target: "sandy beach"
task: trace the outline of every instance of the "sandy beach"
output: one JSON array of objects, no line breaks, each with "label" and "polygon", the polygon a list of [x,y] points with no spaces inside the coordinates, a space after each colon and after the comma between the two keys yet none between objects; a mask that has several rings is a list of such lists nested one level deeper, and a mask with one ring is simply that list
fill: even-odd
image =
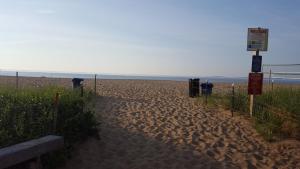
[{"label": "sandy beach", "polygon": [[[196,99],[188,98],[188,83],[172,81],[128,80],[97,80],[97,91],[99,95],[97,99],[95,113],[101,122],[100,131],[101,140],[91,138],[76,148],[71,158],[62,169],[170,169],[226,168],[268,168],[295,169],[300,168],[300,142],[295,140],[288,140],[272,143],[265,141],[256,131],[249,120],[242,116],[236,116],[232,118],[230,112],[216,108],[207,109],[196,103]],[[33,78],[19,78],[19,86],[34,86],[55,85],[71,87],[71,79]],[[15,84],[15,77],[1,77],[1,84]],[[84,84],[85,88],[93,88],[94,80],[85,80]],[[229,89],[230,85],[217,85],[217,90]]]},{"label": "sandy beach", "polygon": [[204,168],[278,168],[286,169],[289,168],[293,169],[300,168],[300,142],[295,140],[289,140],[273,143],[266,142],[255,130],[249,121],[239,116],[232,118],[229,112],[216,109],[207,109],[196,104],[194,99],[188,97],[188,82],[158,81],[128,80],[102,80],[98,82],[98,93],[100,96],[97,100],[96,113],[101,121],[101,140],[91,139],[80,145],[74,153],[73,158],[67,162],[65,169],[77,168],[80,169],[113,169],[155,169],[159,168],[163,169]]},{"label": "sandy beach", "polygon": [[184,1],[118,0],[91,1],[53,0],[44,1],[34,0],[12,0],[0,2],[0,54],[1,58],[0,77],[0,169],[5,167],[16,168],[77,169],[300,169],[300,47],[300,1],[267,1],[253,0],[249,1],[203,0]]}]

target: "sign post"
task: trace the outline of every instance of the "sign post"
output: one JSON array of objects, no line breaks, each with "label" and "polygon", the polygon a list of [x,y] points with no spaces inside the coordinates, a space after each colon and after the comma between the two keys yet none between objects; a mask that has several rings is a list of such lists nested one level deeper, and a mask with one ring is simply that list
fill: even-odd
[{"label": "sign post", "polygon": [[255,95],[260,95],[262,94],[263,78],[263,73],[261,73],[262,58],[263,57],[259,55],[259,51],[267,51],[268,47],[268,35],[269,31],[268,29],[260,28],[248,28],[247,49],[247,51],[254,51],[257,53],[256,54],[252,56],[252,62],[251,73],[249,73],[248,84],[248,94],[250,97],[250,103],[249,107],[250,115],[252,118],[254,102]]},{"label": "sign post", "polygon": [[250,108],[249,106],[250,113],[250,117],[252,117],[253,113],[254,97],[254,95],[250,95],[250,106],[249,104]]}]

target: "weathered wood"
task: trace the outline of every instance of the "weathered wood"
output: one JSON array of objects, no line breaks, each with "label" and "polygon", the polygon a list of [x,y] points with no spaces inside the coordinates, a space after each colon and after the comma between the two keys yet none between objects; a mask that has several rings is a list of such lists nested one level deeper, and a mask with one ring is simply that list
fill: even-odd
[{"label": "weathered wood", "polygon": [[3,169],[17,164],[23,162],[27,161],[34,158],[38,157],[43,154],[56,150],[63,147],[64,144],[63,137],[59,136],[50,135],[41,138],[32,140],[18,144],[8,147],[0,149],[0,169]]}]

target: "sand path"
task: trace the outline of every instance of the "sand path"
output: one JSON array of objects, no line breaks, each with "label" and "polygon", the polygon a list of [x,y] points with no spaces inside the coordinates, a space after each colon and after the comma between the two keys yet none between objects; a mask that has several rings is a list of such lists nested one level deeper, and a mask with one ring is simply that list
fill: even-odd
[{"label": "sand path", "polygon": [[273,144],[268,143],[263,140],[250,125],[247,121],[239,117],[231,118],[229,112],[221,112],[217,110],[207,110],[200,106],[195,104],[193,99],[187,97],[187,84],[182,82],[158,81],[107,80],[103,80],[98,87],[101,97],[98,98],[96,112],[102,122],[101,129],[101,140],[90,139],[79,147],[70,161],[68,161],[65,168],[94,169],[145,169],[202,168],[300,168],[300,142],[291,140]]}]

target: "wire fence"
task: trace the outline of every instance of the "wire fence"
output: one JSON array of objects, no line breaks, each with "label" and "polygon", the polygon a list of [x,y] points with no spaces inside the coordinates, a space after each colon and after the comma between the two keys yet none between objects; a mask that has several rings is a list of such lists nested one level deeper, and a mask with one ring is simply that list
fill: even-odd
[{"label": "wire fence", "polygon": [[85,89],[94,90],[95,93],[97,89],[97,86],[101,85],[97,81],[97,75],[95,74],[78,74],[60,73],[56,73],[36,72],[14,71],[0,71],[0,86],[4,86],[18,89],[27,88],[25,87],[34,88],[38,88],[50,86],[54,86],[68,88],[73,88],[74,84],[72,80],[74,79],[72,78],[78,78],[83,79],[82,83],[80,85]]},{"label": "wire fence", "polygon": [[282,79],[286,81],[287,80],[300,80],[300,64],[263,64],[262,67],[262,72],[267,76],[269,80],[269,84],[274,80]]},{"label": "wire fence", "polygon": [[204,94],[200,96],[202,103],[208,106],[212,105],[214,107],[222,105],[227,109],[231,110],[232,116],[241,115],[245,115],[254,119],[256,129],[265,136],[268,140],[272,140],[275,138],[285,137],[289,137],[300,138],[300,83],[291,84],[289,83],[274,83],[269,84],[265,82],[262,95],[258,95],[254,96],[254,100],[252,112],[252,117],[250,111],[250,99],[247,88],[248,88],[247,83],[229,84],[215,84],[212,95],[208,96],[208,101],[205,101],[206,97]]},{"label": "wire fence", "polygon": [[[286,83],[282,83],[284,79],[279,80],[275,79],[274,80],[272,75],[268,84],[265,79],[263,90],[263,94],[254,97],[253,116],[257,129],[269,139],[273,139],[274,135],[287,135],[300,138],[300,83],[294,83],[295,81],[290,82],[291,79],[287,79]],[[97,89],[101,88],[99,78],[97,81],[97,75],[93,74],[68,74],[24,72],[11,72],[0,71],[0,86],[9,86],[13,88],[20,89],[27,87],[38,88],[49,86],[56,86],[68,88],[73,88],[73,78],[80,78],[84,79],[82,86],[84,89],[88,89],[97,93]],[[233,85],[229,83],[215,83],[213,89],[212,95],[206,97],[200,96],[200,99],[205,99],[204,103],[209,104],[213,103],[214,106],[222,105],[231,110],[233,115],[240,114],[250,116],[249,96],[247,90],[248,85],[246,81],[240,82]],[[293,67],[297,67],[299,65],[293,65]],[[272,74],[276,74],[275,70]]]}]

